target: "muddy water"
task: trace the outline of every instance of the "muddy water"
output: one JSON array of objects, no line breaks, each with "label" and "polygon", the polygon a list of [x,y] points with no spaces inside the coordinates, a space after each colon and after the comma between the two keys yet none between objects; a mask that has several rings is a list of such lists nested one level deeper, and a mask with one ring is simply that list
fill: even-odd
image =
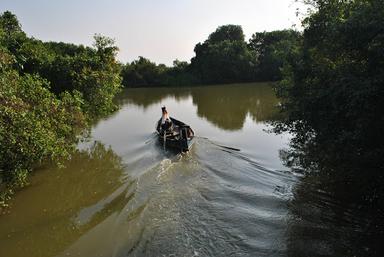
[{"label": "muddy water", "polygon": [[[288,202],[292,199],[292,188],[300,178],[283,165],[279,157],[279,151],[288,145],[289,135],[276,135],[269,133],[266,121],[276,118],[276,106],[279,102],[269,84],[246,84],[175,89],[170,88],[125,90],[117,100],[121,107],[118,112],[100,121],[93,127],[91,140],[79,145],[79,152],[62,168],[44,167],[33,175],[30,186],[18,193],[12,203],[10,212],[0,217],[0,256],[93,256],[287,256],[289,220]],[[189,153],[182,155],[164,149],[159,145],[153,133],[155,121],[159,118],[161,105],[167,105],[170,115],[191,125],[197,135],[196,142]]]}]

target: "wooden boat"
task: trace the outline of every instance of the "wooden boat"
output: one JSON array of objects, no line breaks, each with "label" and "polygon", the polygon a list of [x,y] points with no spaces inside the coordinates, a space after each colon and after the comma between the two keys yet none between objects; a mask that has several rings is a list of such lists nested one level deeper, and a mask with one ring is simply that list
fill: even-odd
[{"label": "wooden boat", "polygon": [[159,142],[165,147],[170,148],[184,152],[188,151],[192,146],[194,142],[194,133],[192,129],[186,124],[182,122],[171,117],[171,119],[173,124],[172,129],[164,132],[161,128],[161,119],[157,122],[156,129],[158,134]]}]

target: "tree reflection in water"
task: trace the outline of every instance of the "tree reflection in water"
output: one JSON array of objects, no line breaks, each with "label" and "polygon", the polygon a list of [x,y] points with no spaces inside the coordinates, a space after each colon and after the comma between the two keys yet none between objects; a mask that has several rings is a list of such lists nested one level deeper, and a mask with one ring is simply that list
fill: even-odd
[{"label": "tree reflection in water", "polygon": [[[311,162],[302,155],[314,157],[316,153],[303,150],[299,152],[292,151],[289,155],[281,155],[285,161],[289,161],[296,166],[294,170],[298,168],[304,169],[304,175],[294,188],[293,197],[289,205],[289,224],[287,232],[287,240],[288,254],[293,257],[308,256],[384,256],[384,247],[381,241],[384,237],[384,215],[382,206],[379,202],[367,197],[360,191],[365,188],[363,180],[360,187],[356,180],[350,179],[346,176],[343,178],[338,175],[352,173],[346,169],[347,165],[321,162],[318,157],[316,162]],[[299,158],[292,162],[292,154]],[[360,167],[360,172],[364,172],[364,168]],[[334,169],[342,169],[337,171]]]},{"label": "tree reflection in water", "polygon": [[116,100],[120,104],[131,103],[146,108],[154,104],[158,104],[167,97],[173,97],[177,100],[192,97],[193,104],[197,107],[197,113],[199,117],[203,117],[216,126],[225,130],[233,131],[242,129],[248,114],[256,122],[261,122],[276,118],[276,107],[279,102],[272,88],[272,83],[250,83],[248,84],[237,84],[210,86],[170,88],[152,88],[128,89]]},{"label": "tree reflection in water", "polygon": [[[126,203],[125,195],[130,177],[125,177],[123,182],[122,177],[124,172],[121,158],[114,153],[111,148],[107,148],[99,142],[95,142],[88,150],[83,150],[73,155],[72,159],[66,162],[64,168],[46,167],[35,174],[31,179],[31,185],[19,193],[12,202],[12,211],[9,215],[5,214],[0,221],[0,256],[31,256],[30,253],[40,253],[42,244],[46,246],[44,250],[45,255],[55,256],[67,246],[75,241],[81,236],[104,220],[114,212],[120,212]],[[1,231],[7,232],[14,231],[9,234],[3,235]],[[28,208],[28,216],[22,211]],[[25,237],[25,233],[34,235]],[[24,245],[18,248],[17,245]]]}]

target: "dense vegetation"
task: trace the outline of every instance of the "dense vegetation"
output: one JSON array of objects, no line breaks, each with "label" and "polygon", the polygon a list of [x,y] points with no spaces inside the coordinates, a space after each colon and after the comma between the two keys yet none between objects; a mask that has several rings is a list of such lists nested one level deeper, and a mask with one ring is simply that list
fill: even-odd
[{"label": "dense vegetation", "polygon": [[122,65],[122,74],[123,80],[122,84],[126,87],[151,87],[155,86],[176,85],[189,85],[198,83],[197,79],[189,72],[189,65],[187,62],[183,62],[176,60],[173,63],[173,67],[168,67],[163,64],[158,65],[150,60],[143,57],[139,57],[139,59],[125,65]]},{"label": "dense vegetation", "polygon": [[116,107],[111,100],[121,88],[120,67],[115,58],[117,49],[111,39],[96,35],[93,48],[53,42],[46,43],[36,39],[27,37],[23,31],[15,15],[7,11],[0,15],[0,206],[4,204],[15,189],[25,185],[27,181],[27,176],[33,168],[45,161],[52,161],[58,163],[68,157],[75,146],[79,135],[93,119],[113,111]]},{"label": "dense vegetation", "polygon": [[298,50],[301,40],[301,36],[298,32],[291,30],[255,33],[247,44],[241,26],[231,25],[220,26],[215,32],[209,35],[208,39],[202,43],[198,43],[194,48],[195,54],[190,63],[186,62],[174,61],[173,67],[168,67],[163,64],[158,65],[145,58],[141,57],[137,60],[122,66],[123,86],[130,87],[149,86],[207,84],[230,83],[261,81],[276,81],[282,78],[281,69],[285,61],[291,55]]},{"label": "dense vegetation", "polygon": [[[384,208],[384,140],[381,136],[384,117],[384,3],[380,0],[361,0],[349,1],[313,0],[309,1],[314,8],[314,12],[303,21],[305,27],[301,49],[291,57],[284,71],[284,78],[279,87],[279,94],[284,99],[282,107],[286,118],[278,124],[277,131],[289,131],[295,134],[292,144],[293,149],[286,159],[289,163],[302,167],[309,173],[315,171],[331,178],[345,194],[352,195],[370,204]],[[336,187],[329,182],[327,186]]]}]

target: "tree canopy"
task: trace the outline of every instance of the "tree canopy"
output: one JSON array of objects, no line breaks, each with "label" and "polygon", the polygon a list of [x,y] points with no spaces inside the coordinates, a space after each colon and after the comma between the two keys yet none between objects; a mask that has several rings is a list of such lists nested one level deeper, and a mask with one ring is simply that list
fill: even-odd
[{"label": "tree canopy", "polygon": [[175,60],[173,67],[167,67],[162,64],[158,65],[143,57],[130,63],[123,65],[122,75],[123,77],[123,85],[127,87],[176,85],[211,84],[262,81],[276,81],[282,79],[281,70],[288,58],[298,49],[301,39],[301,33],[291,30],[287,30],[255,33],[247,44],[241,25],[225,25],[219,27],[212,33],[208,37],[203,43],[197,43],[194,49],[195,55],[190,62],[182,62]]}]

